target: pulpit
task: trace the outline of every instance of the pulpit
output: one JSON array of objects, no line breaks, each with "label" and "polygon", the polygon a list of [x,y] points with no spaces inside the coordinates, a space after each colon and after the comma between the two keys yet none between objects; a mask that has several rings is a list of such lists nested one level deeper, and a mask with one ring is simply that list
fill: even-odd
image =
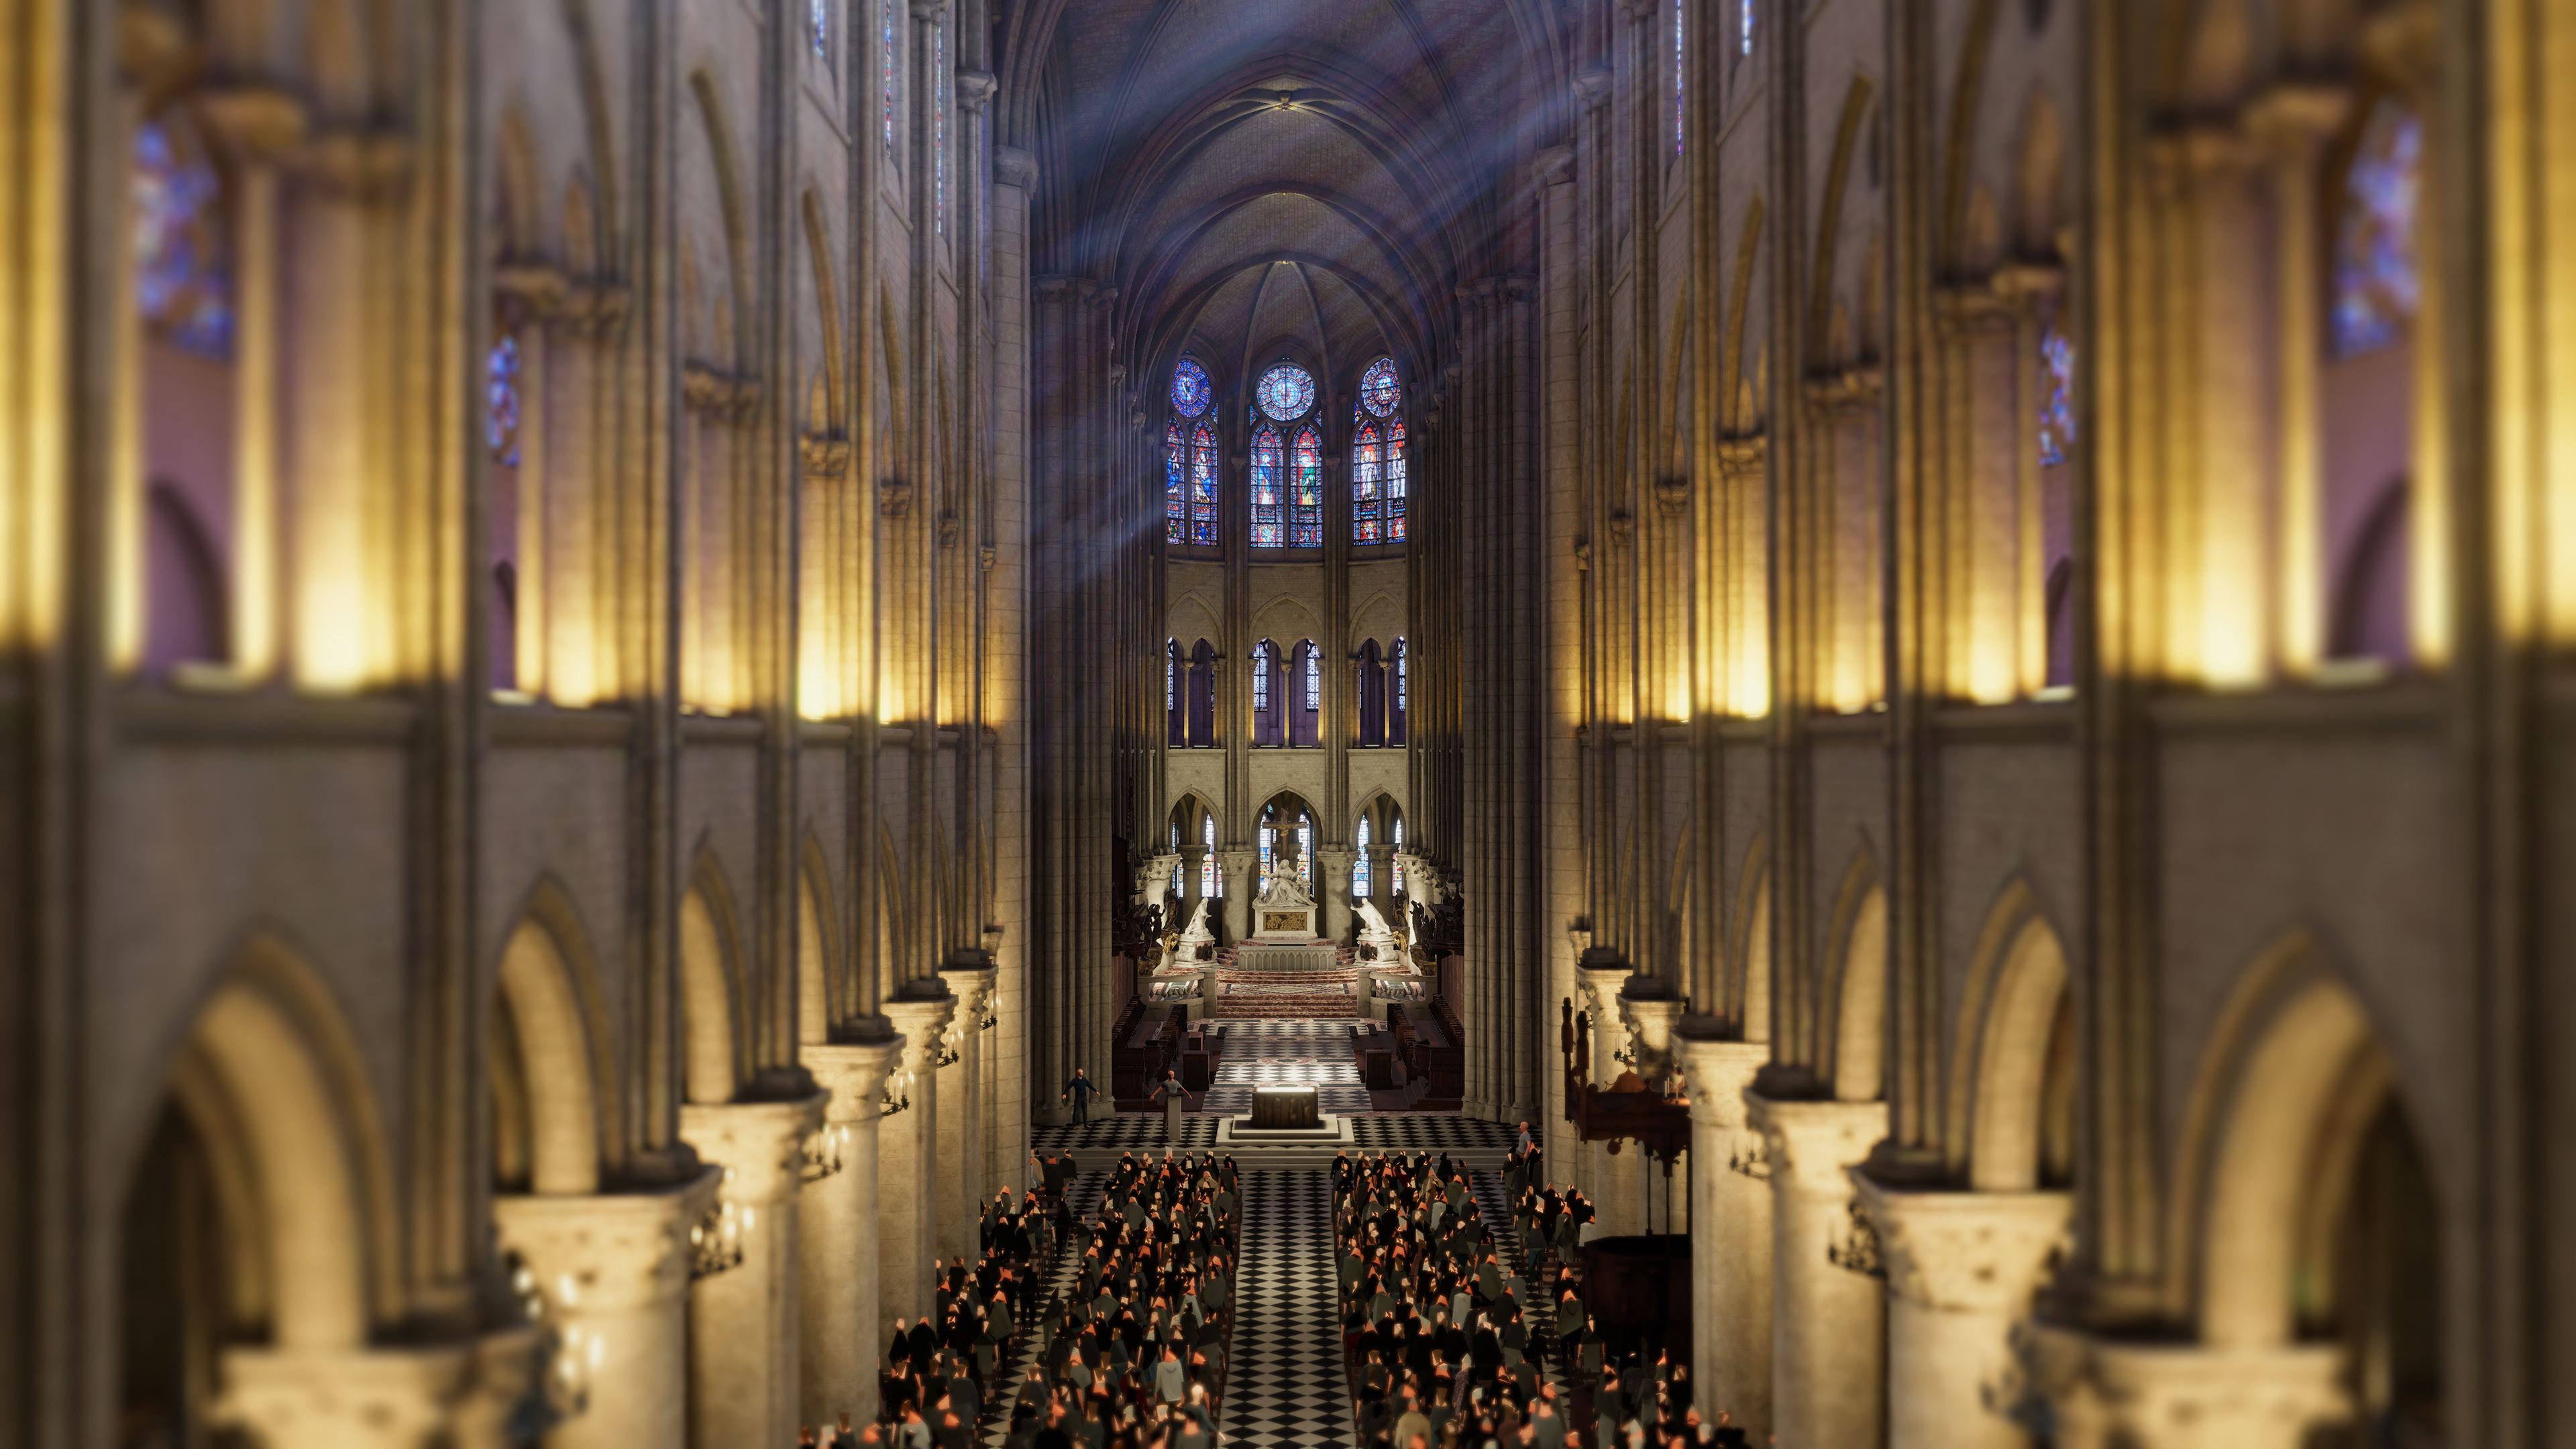
[{"label": "pulpit", "polygon": [[1256,1130],[1311,1130],[1321,1127],[1318,1093],[1314,1086],[1257,1086],[1249,1125]]}]

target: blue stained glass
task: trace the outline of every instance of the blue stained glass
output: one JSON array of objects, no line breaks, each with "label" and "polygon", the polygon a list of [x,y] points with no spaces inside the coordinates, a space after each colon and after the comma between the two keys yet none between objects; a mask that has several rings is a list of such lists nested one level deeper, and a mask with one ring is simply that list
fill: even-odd
[{"label": "blue stained glass", "polygon": [[1371,869],[1368,851],[1370,840],[1369,823],[1366,817],[1362,817],[1358,824],[1356,835],[1357,848],[1352,868],[1352,894],[1357,898],[1366,898],[1372,895]]},{"label": "blue stained glass", "polygon": [[809,0],[809,46],[816,59],[828,59],[830,0]]},{"label": "blue stained glass", "polygon": [[1175,544],[1187,542],[1188,506],[1185,485],[1187,447],[1181,425],[1176,420],[1167,429],[1166,518],[1166,542]]},{"label": "blue stained glass", "polygon": [[1303,884],[1311,891],[1312,883],[1313,855],[1311,818],[1301,814],[1298,826],[1298,848],[1299,854],[1298,867]]},{"label": "blue stained glass", "polygon": [[1382,357],[1370,365],[1363,374],[1359,388],[1359,401],[1375,416],[1382,418],[1390,416],[1400,401],[1400,384],[1392,358]]},{"label": "blue stained glass", "polygon": [[1171,383],[1170,398],[1173,409],[1185,418],[1196,418],[1206,411],[1212,398],[1212,384],[1204,368],[1194,360],[1184,356],[1175,367]]},{"label": "blue stained glass", "polygon": [[135,132],[130,181],[134,278],[138,311],[143,320],[179,348],[222,361],[231,355],[234,324],[232,281],[227,267],[221,185],[213,166],[201,157],[187,154],[164,124],[145,121]]},{"label": "blue stained glass", "polygon": [[1255,644],[1252,659],[1252,704],[1256,713],[1266,712],[1270,707],[1269,646],[1266,640]]},{"label": "blue stained glass", "polygon": [[1256,395],[1260,409],[1276,421],[1287,422],[1303,417],[1312,409],[1316,397],[1313,377],[1303,369],[1291,363],[1280,363],[1263,374],[1257,386]]},{"label": "blue stained glass", "polygon": [[1673,17],[1674,57],[1673,89],[1674,93],[1674,153],[1678,158],[1683,152],[1686,123],[1685,52],[1685,0],[1675,0]]},{"label": "blue stained glass", "polygon": [[1354,439],[1352,471],[1353,487],[1353,543],[1374,544],[1382,541],[1381,498],[1380,492],[1383,473],[1383,443],[1376,423],[1361,426]]},{"label": "blue stained glass", "polygon": [[1202,838],[1203,850],[1200,884],[1200,895],[1204,898],[1212,898],[1222,895],[1216,853],[1216,827],[1213,814],[1204,818]]},{"label": "blue stained glass", "polygon": [[2039,418],[2038,441],[2040,460],[2045,467],[2064,464],[2077,435],[2072,400],[2075,351],[2071,341],[2052,323],[2042,334],[2040,351],[2047,389]]},{"label": "blue stained glass", "polygon": [[946,143],[948,115],[948,77],[945,64],[944,27],[934,26],[934,123],[935,229],[944,235],[947,197],[946,187],[947,169]]},{"label": "blue stained glass", "polygon": [[1403,419],[1399,417],[1389,422],[1385,475],[1385,536],[1388,543],[1405,541],[1408,479],[1407,468],[1406,431]]},{"label": "blue stained glass", "polygon": [[882,46],[883,50],[882,111],[883,144],[890,150],[894,147],[898,100],[899,73],[898,18],[896,0],[882,0]]},{"label": "blue stained glass", "polygon": [[1283,474],[1285,470],[1285,445],[1278,431],[1266,424],[1256,431],[1252,442],[1249,471],[1251,527],[1250,544],[1257,548],[1285,547],[1288,543],[1283,496]]},{"label": "blue stained glass", "polygon": [[514,468],[520,463],[521,397],[521,356],[515,337],[505,334],[496,342],[487,357],[486,402],[486,442],[494,462]]},{"label": "blue stained glass", "polygon": [[1293,448],[1293,488],[1290,543],[1298,547],[1321,547],[1323,543],[1323,515],[1321,442],[1319,432],[1311,424],[1297,434]]},{"label": "blue stained glass", "polygon": [[1739,49],[1741,55],[1750,56],[1753,50],[1756,25],[1756,0],[1740,0],[1739,15]]},{"label": "blue stained glass", "polygon": [[1202,421],[1193,432],[1191,454],[1191,543],[1214,546],[1217,542],[1217,481],[1216,446],[1212,429]]},{"label": "blue stained glass", "polygon": [[2383,101],[2373,110],[2347,173],[2335,244],[2332,343],[2336,355],[2352,355],[2397,341],[2416,313],[2421,294],[2414,226],[2421,187],[2421,121],[2393,102]]}]

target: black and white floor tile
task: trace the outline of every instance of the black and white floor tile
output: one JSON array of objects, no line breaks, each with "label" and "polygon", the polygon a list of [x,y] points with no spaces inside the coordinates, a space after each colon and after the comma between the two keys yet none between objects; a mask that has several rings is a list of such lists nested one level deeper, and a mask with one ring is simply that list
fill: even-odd
[{"label": "black and white floor tile", "polygon": [[1426,1114],[1383,1114],[1357,1117],[1353,1121],[1354,1146],[1367,1151],[1507,1151],[1513,1143],[1515,1130],[1511,1125],[1452,1115]]},{"label": "black and white floor tile", "polygon": [[[1052,1261],[1045,1267],[1046,1285],[1038,1297],[1039,1308],[1030,1314],[1031,1321],[1019,1325],[1021,1331],[991,1401],[985,1407],[979,1427],[980,1442],[987,1449],[1000,1449],[1008,1437],[1020,1380],[1040,1355],[1035,1319],[1047,1303],[1073,1285],[1079,1255],[1060,1243]],[[1086,1172],[1076,1175],[1066,1186],[1067,1203],[1078,1220],[1087,1221],[1098,1208],[1104,1178],[1101,1172]]]},{"label": "black and white floor tile", "polygon": [[1238,1307],[1222,1430],[1227,1449],[1265,1449],[1349,1444],[1351,1437],[1349,1406],[1343,1399],[1340,1333],[1336,1314],[1330,1176],[1324,1168],[1245,1169]]},{"label": "black and white floor tile", "polygon": [[[1498,1172],[1480,1170],[1469,1173],[1470,1187],[1482,1220],[1492,1233],[1500,1256],[1506,1264],[1519,1265],[1523,1248],[1502,1176]],[[1524,1323],[1551,1323],[1555,1306],[1541,1303],[1541,1295],[1528,1291],[1527,1285],[1516,1282],[1516,1294],[1524,1304]],[[1560,1359],[1551,1353],[1542,1359],[1547,1381],[1557,1388],[1562,1403],[1571,1404],[1572,1388]]]},{"label": "black and white floor tile", "polygon": [[1310,1085],[1317,1088],[1319,1109],[1335,1114],[1368,1113],[1372,1105],[1352,1055],[1352,1023],[1337,1021],[1265,1021],[1229,1023],[1223,1037],[1224,1049],[1217,1076],[1202,1101],[1202,1110],[1221,1115],[1249,1113],[1256,1087],[1274,1085]]},{"label": "black and white floor tile", "polygon": [[[1040,1151],[1157,1151],[1166,1145],[1164,1115],[1159,1111],[1148,1113],[1094,1114],[1089,1122],[1057,1126],[1037,1125],[1031,1128],[1032,1147]],[[1204,1150],[1214,1148],[1218,1117],[1202,1113],[1183,1115],[1181,1149]]]}]

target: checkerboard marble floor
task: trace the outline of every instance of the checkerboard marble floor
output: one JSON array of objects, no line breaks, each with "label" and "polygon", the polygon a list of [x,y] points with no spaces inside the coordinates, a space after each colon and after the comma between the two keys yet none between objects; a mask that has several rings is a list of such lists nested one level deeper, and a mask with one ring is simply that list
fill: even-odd
[{"label": "checkerboard marble floor", "polygon": [[1202,1111],[1222,1115],[1250,1113],[1256,1087],[1275,1085],[1311,1085],[1317,1088],[1319,1109],[1335,1114],[1368,1113],[1372,1106],[1352,1056],[1352,1022],[1331,1020],[1228,1022],[1223,1039],[1224,1051],[1218,1074],[1201,1102]]},{"label": "checkerboard marble floor", "polygon": [[[1470,1190],[1478,1206],[1480,1218],[1494,1234],[1496,1246],[1504,1263],[1514,1265],[1520,1263],[1523,1246],[1501,1174],[1482,1170],[1469,1173]],[[1529,1291],[1515,1269],[1516,1294],[1524,1304],[1525,1323],[1553,1323],[1554,1303],[1544,1302],[1542,1294]],[[1572,1388],[1560,1356],[1548,1353],[1541,1360],[1546,1380],[1557,1388],[1560,1405],[1572,1405]]]},{"label": "checkerboard marble floor", "polygon": [[[1045,1306],[1073,1284],[1080,1254],[1061,1244],[1048,1268],[1044,1291],[1037,1296],[1040,1307],[1032,1312],[1012,1351],[992,1402],[987,1404],[978,1427],[981,1444],[987,1449],[999,1449],[1007,1441],[1019,1383],[1041,1352],[1035,1320]],[[1096,1171],[1076,1174],[1065,1186],[1068,1205],[1079,1221],[1088,1221],[1098,1208],[1105,1174]]]},{"label": "checkerboard marble floor", "polygon": [[1245,1169],[1238,1307],[1222,1430],[1227,1449],[1272,1449],[1276,1446],[1349,1445],[1352,1441],[1351,1421],[1342,1390],[1340,1333],[1336,1318],[1330,1175],[1323,1167],[1273,1170]]}]

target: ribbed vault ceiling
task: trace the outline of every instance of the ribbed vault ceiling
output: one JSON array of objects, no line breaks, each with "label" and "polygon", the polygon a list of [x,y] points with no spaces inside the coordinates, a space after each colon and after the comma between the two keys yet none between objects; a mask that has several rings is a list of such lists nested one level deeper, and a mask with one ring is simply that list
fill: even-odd
[{"label": "ribbed vault ceiling", "polygon": [[1457,285],[1493,270],[1508,182],[1531,151],[1559,139],[1562,70],[1552,0],[1031,0],[1014,11],[1000,43],[1005,135],[1039,156],[1041,185],[1032,238],[1040,272],[1083,275],[1119,288],[1115,343],[1144,378],[1187,349],[1209,366],[1223,395],[1242,397],[1245,376],[1284,351],[1323,371],[1330,393],[1346,392],[1369,357],[1393,351],[1414,380],[1439,354]]}]

